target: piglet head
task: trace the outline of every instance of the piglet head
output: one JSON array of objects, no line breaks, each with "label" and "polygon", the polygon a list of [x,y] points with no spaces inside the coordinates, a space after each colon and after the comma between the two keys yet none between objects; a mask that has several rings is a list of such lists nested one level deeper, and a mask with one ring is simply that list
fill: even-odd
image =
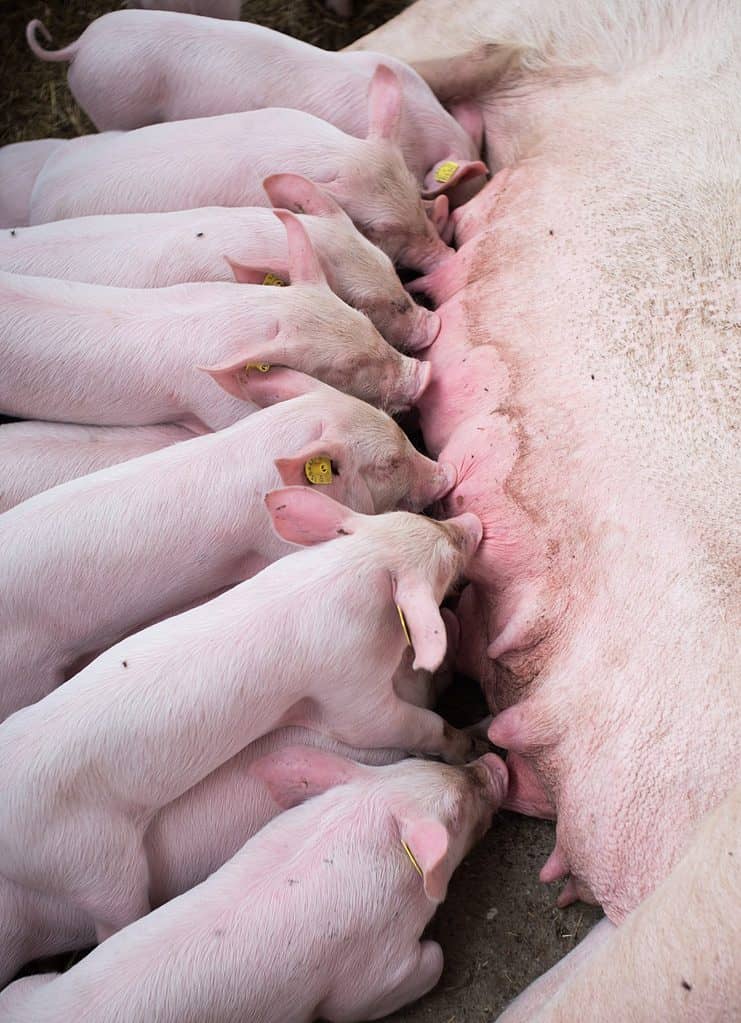
[{"label": "piglet head", "polygon": [[363,401],[341,392],[305,374],[282,367],[276,367],[265,373],[251,373],[245,378],[244,395],[261,408],[283,402],[292,402],[285,415],[294,414],[303,425],[316,424],[314,439],[275,462],[285,486],[309,486],[360,512],[371,514],[399,509],[420,511],[447,495],[456,484],[456,472],[452,465],[431,460],[417,451],[400,428],[389,415]]},{"label": "piglet head", "polygon": [[283,337],[284,349],[290,352],[294,367],[315,376],[340,390],[393,412],[407,410],[416,404],[427,386],[430,375],[429,366],[402,354],[390,346],[364,314],[344,303],[330,288],[305,229],[296,216],[285,211],[275,211],[287,230],[290,273],[295,291],[294,322],[284,321]]},{"label": "piglet head", "polygon": [[[286,228],[291,286],[287,288],[264,288],[263,300],[274,305],[276,324],[272,333],[249,339],[231,359],[218,365],[203,368],[226,390],[236,397],[248,399],[247,379],[250,373],[268,373],[275,367],[286,367],[311,375],[332,386],[394,413],[407,410],[417,403],[429,381],[431,367],[401,353],[389,345],[366,316],[344,303],[330,288],[304,226],[293,213],[280,210],[275,212]],[[234,266],[236,279],[251,283],[253,271]]]},{"label": "piglet head", "polygon": [[421,761],[406,761],[391,768],[381,769],[389,778],[393,777],[389,799],[399,831],[399,840],[404,856],[410,861],[407,869],[415,869],[420,873],[426,896],[436,904],[444,900],[450,878],[462,860],[490,827],[492,817],[505,798],[507,787],[507,770],[503,761],[495,754],[487,754],[465,767],[456,767]]},{"label": "piglet head", "polygon": [[276,533],[287,542],[308,546],[350,535],[361,536],[369,556],[381,568],[388,572],[388,593],[398,612],[407,638],[414,651],[413,670],[436,671],[443,662],[447,647],[447,633],[439,606],[446,592],[462,572],[481,540],[482,528],[477,517],[469,513],[441,522],[406,512],[371,515],[356,513],[316,489],[292,486],[267,494],[266,503]]},{"label": "piglet head", "polygon": [[[493,813],[499,808],[506,794],[507,768],[500,758],[490,753],[461,769],[427,761],[408,759],[385,767],[368,767],[327,751],[306,747],[287,747],[250,765],[250,773],[264,784],[278,807],[288,809],[338,786],[352,786],[354,790],[352,806],[366,798],[373,809],[372,815],[353,813],[353,821],[374,820],[378,828],[383,828],[388,840],[387,854],[396,871],[419,874],[427,898],[437,904],[444,900],[450,878],[462,859],[489,828]],[[378,812],[384,806],[388,814]]]},{"label": "piglet head", "polygon": [[[400,428],[388,415],[366,403],[324,386],[321,394],[307,404],[307,416],[311,405],[315,405],[315,417],[321,423],[319,435],[295,454],[277,461],[276,465],[285,485],[309,485],[356,510],[371,514],[403,509],[419,512],[455,486],[455,472],[452,466],[430,460],[417,451]],[[310,466],[324,466],[322,474],[309,471]]]},{"label": "piglet head", "polygon": [[385,65],[378,65],[369,87],[368,110],[369,129],[367,139],[360,148],[356,166],[328,186],[362,232],[395,262],[421,272],[429,272],[453,254],[442,240],[426,212],[417,182],[405,163],[398,140],[402,102],[402,87],[397,75]]},{"label": "piglet head", "polygon": [[[300,175],[283,173],[265,178],[264,187],[273,205],[311,218],[311,233],[329,286],[344,301],[366,315],[385,339],[394,347],[404,351],[417,351],[430,346],[440,331],[440,316],[412,301],[403,286],[389,257],[359,232],[348,215],[334,199],[317,185]],[[448,225],[446,211],[443,225]]]}]

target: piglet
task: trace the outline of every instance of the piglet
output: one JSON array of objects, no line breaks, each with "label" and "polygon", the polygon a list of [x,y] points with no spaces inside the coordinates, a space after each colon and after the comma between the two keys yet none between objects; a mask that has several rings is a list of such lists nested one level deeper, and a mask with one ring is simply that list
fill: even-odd
[{"label": "piglet", "polygon": [[0,513],[7,511],[31,497],[53,487],[96,471],[149,453],[194,436],[189,430],[173,425],[138,427],[102,427],[33,421],[0,424]]},{"label": "piglet", "polygon": [[[10,272],[133,288],[161,287],[193,281],[234,281],[230,264],[252,268],[255,282],[289,283],[290,272],[285,231],[268,209],[260,207],[212,208],[164,213],[89,216],[0,233],[0,269]],[[331,289],[344,301],[365,313],[393,347],[411,351],[427,347],[435,340],[441,324],[438,315],[414,303],[404,289],[388,257],[359,233],[341,207],[325,192],[300,175],[280,174],[268,178],[263,184],[272,205],[299,213]]]},{"label": "piglet", "polygon": [[[222,428],[255,410],[245,402],[248,376],[281,365],[307,372],[334,386],[395,412],[414,405],[428,382],[429,367],[392,349],[364,315],[344,304],[329,287],[304,228],[292,213],[277,211],[287,231],[292,286],[280,287],[202,283],[147,290],[113,288],[0,273],[2,374],[0,378],[0,411],[22,417],[104,425],[141,425],[177,423],[198,431]],[[253,279],[253,270],[234,265],[236,279]]]},{"label": "piglet", "polygon": [[302,111],[274,108],[154,125],[129,132],[107,133],[70,140],[61,154],[49,157],[33,188],[30,219],[33,224],[100,213],[161,212],[211,205],[228,206],[266,205],[263,179],[278,172],[302,173],[316,182],[339,204],[370,240],[381,247],[392,259],[419,271],[430,271],[452,254],[435,227],[447,222],[447,198],[438,195],[428,218],[416,181],[406,165],[397,141],[402,98],[400,83],[394,73],[381,64],[372,77],[368,95],[368,138],[356,139],[320,119]]},{"label": "piglet", "polygon": [[270,823],[206,882],[113,937],[63,976],[34,978],[11,986],[0,999],[6,1023],[73,1020],[94,1003],[96,1023],[152,1023],[198,1023],[205,1018],[222,1023],[306,1023],[319,1017],[339,1023],[379,1018],[422,996],[438,982],[444,959],[438,943],[420,937],[446,893],[451,873],[488,828],[506,787],[506,767],[491,753],[462,769],[413,760],[383,767],[367,767],[319,750],[290,748],[259,761],[254,767],[288,811]]},{"label": "piglet", "polygon": [[29,224],[30,199],[34,183],[42,167],[51,153],[66,144],[64,139],[48,138],[6,145],[0,148],[0,228],[12,229]]},{"label": "piglet", "polygon": [[38,703],[15,712],[0,728],[0,773],[5,787],[0,807],[0,872],[6,879],[68,902],[93,917],[99,941],[149,911],[149,872],[142,838],[154,814],[263,734],[286,725],[320,728],[332,737],[358,748],[398,748],[463,763],[478,744],[433,712],[399,699],[392,682],[408,642],[415,648],[414,669],[436,670],[446,653],[446,632],[438,604],[481,542],[481,524],[471,514],[440,522],[402,511],[370,517],[352,511],[315,489],[291,487],[267,495],[266,503],[280,540],[314,546],[273,563],[256,576],[202,605],[127,637]]},{"label": "piglet", "polygon": [[[430,461],[415,450],[400,429],[386,414],[305,376],[283,370],[269,380],[258,375],[247,379],[252,398],[263,404],[281,403],[226,429],[63,484],[0,516],[0,573],[5,580],[0,597],[0,719],[43,696],[61,682],[80,659],[107,647],[135,628],[185,607],[246,578],[292,549],[272,531],[263,507],[264,492],[281,484],[315,486],[362,513],[384,512],[400,507],[420,510],[454,486],[453,468]],[[75,600],[69,601],[69,579],[77,578]]]},{"label": "piglet", "polygon": [[330,52],[257,24],[221,22],[179,14],[115,11],[96,19],[75,43],[58,52],[42,49],[35,36],[39,31],[49,37],[41,21],[32,21],[26,30],[30,49],[42,60],[70,60],[69,85],[75,97],[99,130],[138,128],[148,124],[273,107],[297,108],[329,122],[350,135],[364,139],[368,129],[367,90],[372,77],[382,65],[396,76],[404,93],[397,136],[407,164],[429,199],[475,178],[483,185],[486,167],[479,158],[483,121],[475,105],[457,103],[458,114],[471,127],[471,133],[442,107],[427,83],[411,66],[382,54],[370,52]]}]

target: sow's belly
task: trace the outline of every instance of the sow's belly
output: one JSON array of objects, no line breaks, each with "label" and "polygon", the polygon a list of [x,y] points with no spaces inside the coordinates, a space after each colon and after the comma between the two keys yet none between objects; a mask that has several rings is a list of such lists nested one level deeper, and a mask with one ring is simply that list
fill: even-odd
[{"label": "sow's belly", "polygon": [[[631,231],[609,188],[567,167],[534,159],[501,171],[457,216],[458,254],[420,284],[439,306],[443,330],[429,354],[434,376],[420,410],[428,449],[458,466],[458,485],[446,500],[448,515],[473,510],[484,523],[484,538],[458,609],[462,627],[461,668],[480,680],[495,715],[493,739],[512,751],[515,809],[558,816],[557,847],[547,873],[572,873],[571,894],[595,897],[616,922],[649,892],[677,859],[695,822],[729,790],[738,758],[738,703],[732,687],[731,575],[728,564],[730,471],[734,459],[718,360],[723,349],[723,294],[709,313],[701,285],[684,279],[683,265],[664,250],[658,260],[650,250],[667,228]],[[611,194],[610,205],[600,208],[600,191]]]}]

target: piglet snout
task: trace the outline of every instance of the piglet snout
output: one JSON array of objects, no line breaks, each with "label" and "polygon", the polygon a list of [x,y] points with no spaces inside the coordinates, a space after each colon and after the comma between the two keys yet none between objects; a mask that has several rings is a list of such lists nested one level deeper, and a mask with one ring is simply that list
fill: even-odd
[{"label": "piglet snout", "polygon": [[483,537],[483,526],[477,516],[472,513],[467,512],[452,518],[445,520],[444,525],[448,531],[453,541],[460,549],[465,563],[474,555]]},{"label": "piglet snout", "polygon": [[507,768],[505,763],[498,755],[491,753],[486,753],[470,766],[470,769],[476,773],[488,792],[494,809],[498,808],[503,802],[506,796],[509,781]]},{"label": "piglet snout", "polygon": [[441,327],[441,320],[438,314],[421,306],[416,306],[415,321],[407,338],[407,348],[411,351],[421,351],[430,347],[438,337]]},{"label": "piglet snout", "polygon": [[433,491],[430,495],[430,499],[427,503],[427,505],[431,504],[438,500],[441,500],[449,494],[455,486],[457,481],[457,473],[455,467],[449,462],[436,463],[436,470],[433,482]]},{"label": "piglet snout", "polygon": [[429,363],[424,363],[412,358],[402,356],[401,370],[394,368],[393,382],[389,390],[389,397],[387,403],[388,410],[392,412],[407,411],[416,405],[429,384],[431,373],[431,367]]},{"label": "piglet snout", "polygon": [[431,222],[426,221],[423,230],[411,236],[399,255],[398,262],[405,267],[423,274],[429,273],[450,260],[455,256],[455,251],[444,242]]}]

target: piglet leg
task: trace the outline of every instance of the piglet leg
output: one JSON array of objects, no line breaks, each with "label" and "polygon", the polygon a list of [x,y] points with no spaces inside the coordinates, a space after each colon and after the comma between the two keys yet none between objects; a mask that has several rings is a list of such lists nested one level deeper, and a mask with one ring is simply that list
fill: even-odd
[{"label": "piglet leg", "polygon": [[438,982],[442,973],[444,961],[442,949],[436,941],[425,940],[418,945],[419,954],[410,970],[396,986],[371,1007],[364,1018],[371,1020],[379,1019],[419,999],[429,992]]},{"label": "piglet leg", "polygon": [[351,1003],[328,1000],[316,1008],[316,1015],[321,1018],[363,1021],[380,1019],[425,995],[438,983],[443,969],[443,953],[439,943],[432,941],[423,941],[416,945],[416,951],[403,962],[395,963],[389,974],[390,984],[387,990],[376,997]]},{"label": "piglet leg", "polygon": [[77,893],[76,900],[80,908],[93,918],[97,938],[99,943],[148,913],[151,908],[149,896],[149,870],[141,835],[126,819],[116,818],[104,823],[101,828],[101,847],[98,861],[99,873],[88,876],[84,890]]},{"label": "piglet leg", "polygon": [[390,712],[379,725],[379,731],[383,730],[383,741],[377,743],[385,747],[405,749],[409,752],[438,756],[449,764],[464,764],[481,754],[481,742],[474,737],[450,725],[435,712],[396,699],[390,707]]}]

